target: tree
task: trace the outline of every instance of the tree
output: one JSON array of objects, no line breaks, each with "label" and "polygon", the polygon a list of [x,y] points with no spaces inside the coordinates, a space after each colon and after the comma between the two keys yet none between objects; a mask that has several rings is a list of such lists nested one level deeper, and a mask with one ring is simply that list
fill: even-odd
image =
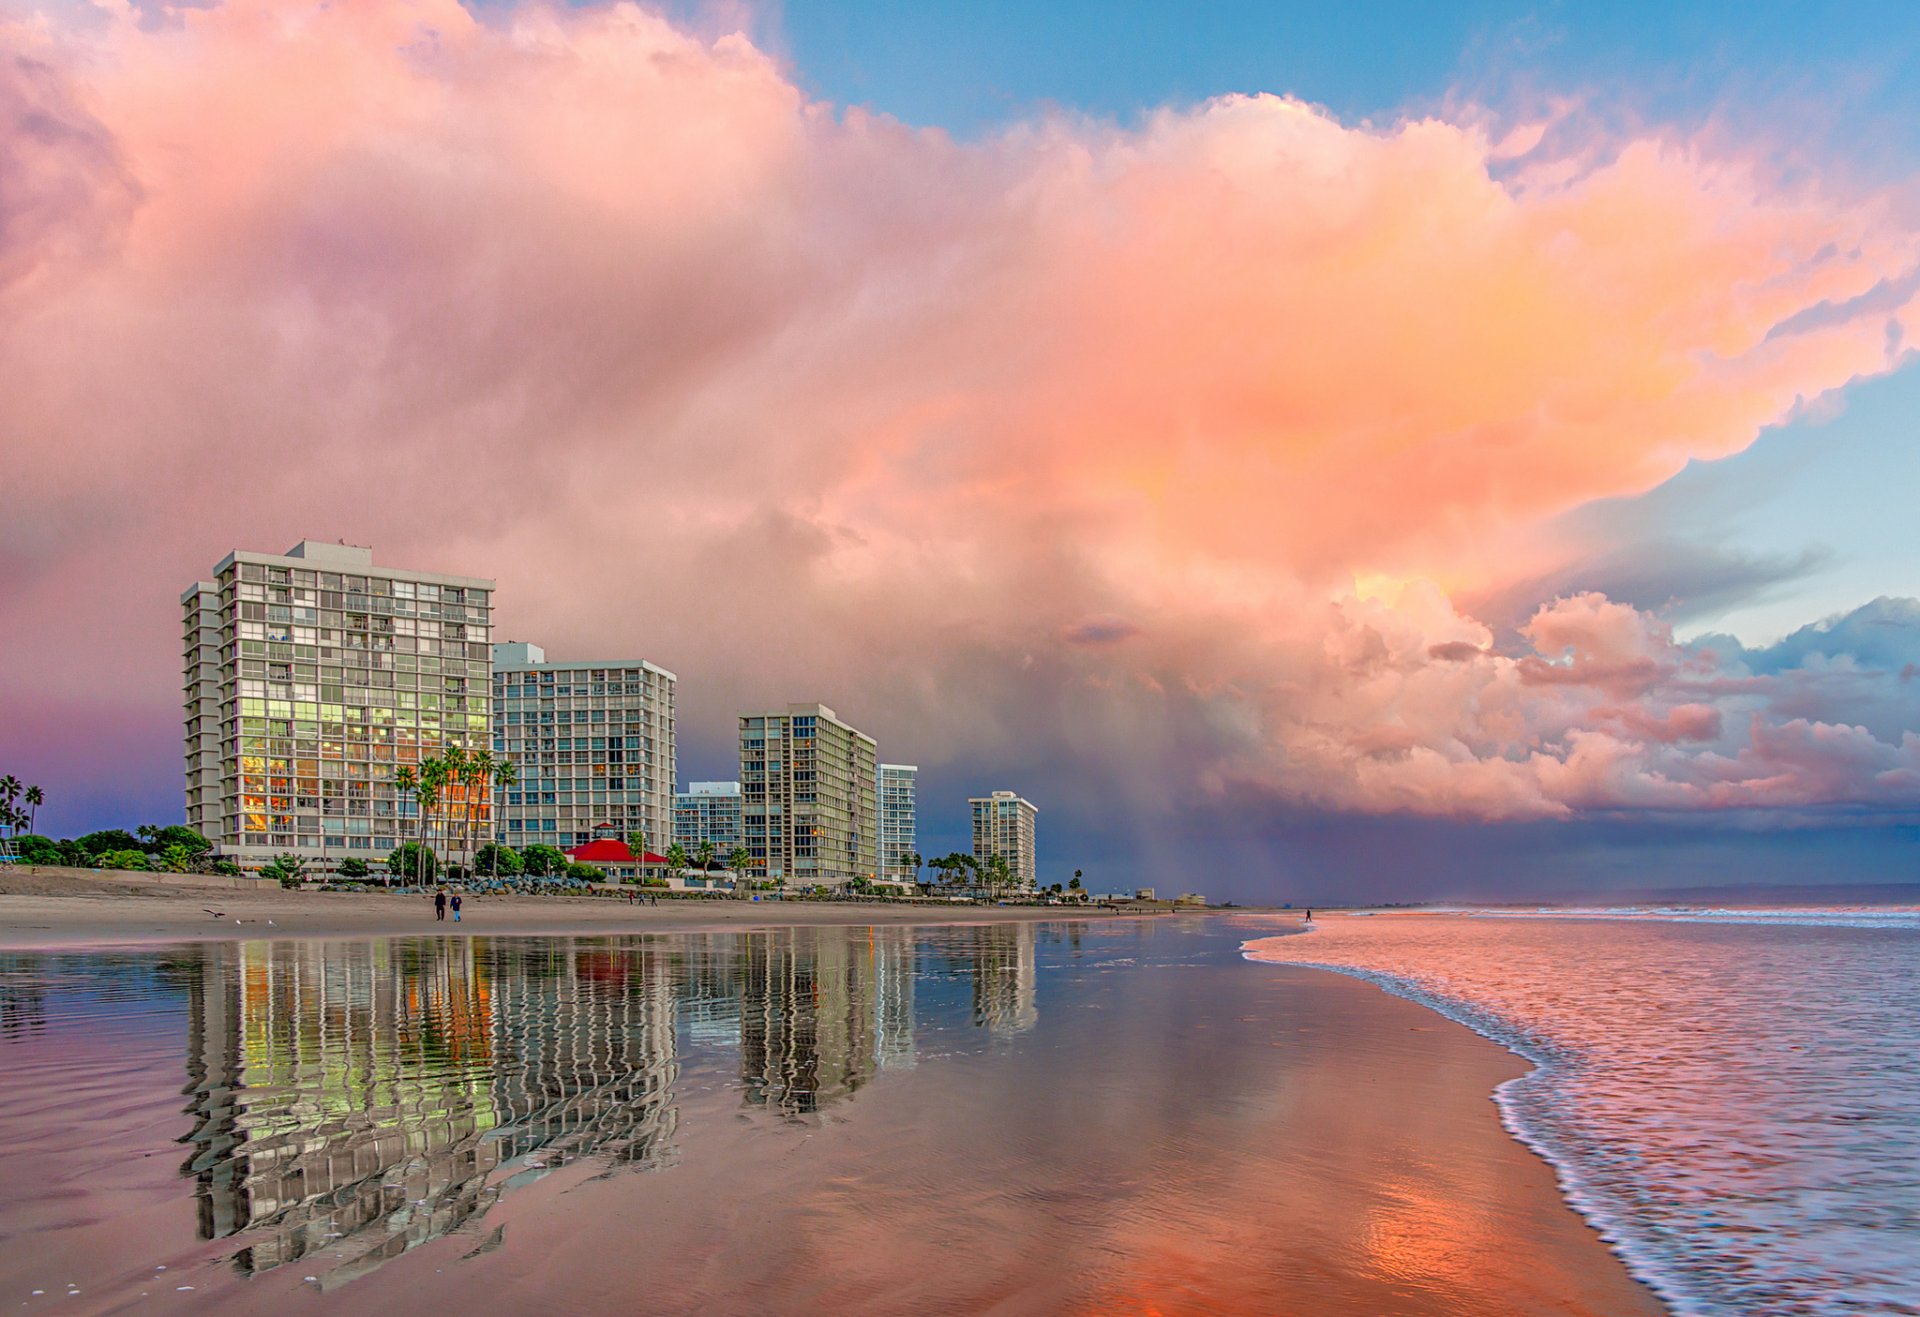
[{"label": "tree", "polygon": [[[490,826],[494,824],[491,812],[495,795],[500,791],[508,790],[517,784],[517,771],[511,759],[503,758],[493,766],[493,785],[488,802]],[[496,860],[512,854],[506,851],[496,844],[493,854]],[[519,872],[519,865],[516,856],[510,876]],[[490,876],[498,876],[498,869],[489,868]],[[494,835],[497,843],[498,831]]]},{"label": "tree", "polygon": [[523,848],[520,853],[522,873],[532,877],[540,877],[564,871],[568,862],[567,857],[558,848],[544,844],[534,844]]},{"label": "tree", "polygon": [[23,786],[18,778],[11,774],[0,776],[0,825],[6,826],[10,831],[17,827],[15,805]]},{"label": "tree", "polygon": [[[396,771],[393,778],[397,804],[402,820],[406,817],[406,804],[416,799],[419,778],[411,765],[402,765]],[[390,874],[389,883],[392,876],[403,876],[398,874]],[[404,843],[404,824],[401,831]]]},{"label": "tree", "polygon": [[418,841],[409,841],[392,850],[385,863],[390,875],[403,878],[411,877],[418,883],[423,885],[433,880],[437,873],[437,859],[431,848]]},{"label": "tree", "polygon": [[123,829],[106,829],[84,835],[76,841],[80,849],[89,859],[94,859],[111,852],[135,850],[144,852],[144,847],[138,838]]},{"label": "tree", "polygon": [[359,879],[367,877],[370,871],[368,864],[363,860],[356,857],[348,857],[340,862],[338,869],[339,874],[344,877]]},{"label": "tree", "polygon": [[213,851],[213,843],[192,829],[181,825],[170,825],[163,827],[142,827],[141,832],[147,839],[149,852],[162,853],[176,846],[184,848],[196,856]]},{"label": "tree", "polygon": [[522,871],[521,857],[512,849],[494,842],[489,842],[481,847],[475,858],[475,872],[484,871],[492,878],[503,874],[510,877],[519,875]]},{"label": "tree", "polygon": [[716,858],[717,848],[714,842],[709,838],[701,841],[697,846],[695,856],[703,873],[710,870]]},{"label": "tree", "polygon": [[16,838],[16,850],[21,862],[31,866],[54,866],[64,863],[61,848],[49,839],[29,833]]},{"label": "tree", "polygon": [[179,873],[187,873],[193,870],[199,854],[182,845],[176,844],[167,847],[159,853],[155,867],[164,872]]},{"label": "tree", "polygon": [[735,847],[728,855],[728,867],[734,872],[736,885],[743,881],[745,873],[752,863],[752,855],[743,847]]},{"label": "tree", "polygon": [[683,873],[689,864],[689,857],[683,845],[676,841],[669,846],[666,855],[671,871],[675,874]]},{"label": "tree", "polygon": [[28,808],[26,825],[28,833],[33,833],[35,829],[38,807],[44,804],[45,797],[42,788],[36,784],[26,787],[25,798]]},{"label": "tree", "polygon": [[104,852],[96,857],[98,866],[102,869],[144,871],[152,868],[146,851],[136,848],[129,848]]},{"label": "tree", "polygon": [[601,870],[593,865],[582,862],[576,862],[567,864],[564,875],[570,878],[597,881],[603,880],[605,876]]},{"label": "tree", "polygon": [[293,854],[283,853],[261,868],[260,873],[263,878],[279,880],[283,886],[290,886],[298,883],[305,875],[305,859]]},{"label": "tree", "polygon": [[646,856],[648,852],[648,837],[644,830],[638,830],[628,834],[627,843],[638,866],[639,877],[643,880],[646,876]]},{"label": "tree", "polygon": [[922,864],[922,857],[915,851],[910,850],[901,853],[898,859],[898,867],[910,869],[913,875],[913,884],[918,888],[920,871]]}]

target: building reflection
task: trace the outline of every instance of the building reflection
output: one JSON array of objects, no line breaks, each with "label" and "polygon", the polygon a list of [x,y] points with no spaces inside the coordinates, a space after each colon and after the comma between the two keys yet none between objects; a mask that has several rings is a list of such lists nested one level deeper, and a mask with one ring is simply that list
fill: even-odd
[{"label": "building reflection", "polygon": [[676,1068],[671,986],[662,957],[641,946],[609,950],[560,939],[532,951],[476,939],[363,944],[257,943],[209,945],[191,995],[189,1175],[195,1180],[201,1234],[209,1239],[245,1235],[235,1266],[257,1272],[327,1250],[335,1260],[323,1282],[335,1284],[483,1215],[505,1188],[587,1154],[644,1166],[668,1159],[676,1114],[669,1097]]},{"label": "building reflection", "polygon": [[916,981],[924,975],[972,980],[971,1001],[933,1005],[937,1013],[970,1008],[972,1024],[1008,1034],[1037,1022],[1034,927],[986,925],[962,929],[792,929],[749,933],[584,939],[397,939],[388,941],[208,944],[179,973],[189,1000],[189,1160],[203,1238],[235,1240],[234,1266],[250,1274],[306,1258],[326,1289],[482,1217],[504,1192],[581,1157],[642,1169],[671,1163],[680,1108],[673,1095],[685,1048],[722,1057],[737,1050],[738,1101],[787,1118],[806,1118],[848,1099],[882,1072],[916,1065]]},{"label": "building reflection", "polygon": [[738,977],[740,1070],[745,1101],[790,1115],[808,1115],[855,1092],[881,1069],[914,1064],[913,975],[914,942],[908,929],[778,930],[742,936]]}]

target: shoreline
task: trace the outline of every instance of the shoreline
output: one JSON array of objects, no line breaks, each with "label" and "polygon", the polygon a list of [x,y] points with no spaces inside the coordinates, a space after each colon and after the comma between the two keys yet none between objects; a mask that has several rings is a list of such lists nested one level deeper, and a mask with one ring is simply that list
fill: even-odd
[{"label": "shoreline", "polygon": [[1496,1048],[1525,1068],[1493,1086],[1488,1095],[1497,1112],[1498,1125],[1516,1147],[1551,1173],[1558,1196],[1637,1285],[1663,1310],[1674,1314],[1690,1311],[1683,1287],[1662,1267],[1660,1258],[1638,1246],[1612,1206],[1591,1189],[1579,1164],[1529,1125],[1521,1094],[1528,1081],[1545,1078],[1557,1064],[1550,1050],[1474,1003],[1434,992],[1414,980],[1385,971],[1288,956],[1280,950],[1259,945],[1276,939],[1264,937],[1247,940],[1240,950],[1245,959],[1255,964],[1329,975],[1335,979],[1368,986],[1388,998],[1412,1005]]},{"label": "shoreline", "polygon": [[376,892],[287,891],[254,880],[138,873],[51,872],[46,870],[0,872],[0,950],[19,951],[263,938],[349,938],[399,936],[576,936],[865,925],[944,925],[1191,917],[1213,914],[1266,914],[1237,907],[1230,910],[1144,911],[1068,906],[1006,906],[668,898],[656,905],[630,904],[616,897],[545,895],[465,896],[461,920],[436,920],[430,896]]}]

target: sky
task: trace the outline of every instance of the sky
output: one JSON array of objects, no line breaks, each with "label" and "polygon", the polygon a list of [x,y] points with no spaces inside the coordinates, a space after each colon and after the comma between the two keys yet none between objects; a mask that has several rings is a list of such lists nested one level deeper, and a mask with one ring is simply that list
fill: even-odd
[{"label": "sky", "polygon": [[109,5],[0,1],[0,768],[46,787],[48,832],[180,817],[178,593],[235,547],[278,551],[305,537],[373,545],[378,562],[496,578],[499,632],[565,658],[638,654],[678,672],[682,780],[731,777],[735,712],[819,699],[879,739],[883,759],[922,765],[922,852],[964,848],[965,796],[1012,787],[1040,805],[1042,879],[1194,889],[1235,900],[1522,896],[1728,882],[1912,881],[1920,871],[1919,445],[1920,213],[1920,25],[1865,6],[1291,6],[471,5],[442,0]]}]

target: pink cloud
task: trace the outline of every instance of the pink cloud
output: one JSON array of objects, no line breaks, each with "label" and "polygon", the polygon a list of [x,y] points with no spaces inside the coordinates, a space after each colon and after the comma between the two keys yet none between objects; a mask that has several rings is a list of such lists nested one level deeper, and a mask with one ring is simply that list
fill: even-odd
[{"label": "pink cloud", "polygon": [[[1053,762],[1142,760],[1134,790],[1163,798],[1170,767],[1199,784],[1246,783],[1330,807],[1507,816],[1886,795],[1903,759],[1791,754],[1744,727],[1766,690],[1684,691],[1674,683],[1745,679],[1682,653],[1657,621],[1595,595],[1552,602],[1510,656],[1448,597],[1539,575],[1542,521],[1588,499],[1643,490],[1691,459],[1736,451],[1799,404],[1890,366],[1887,323],[1920,330],[1915,302],[1810,317],[1913,272],[1920,250],[1886,197],[1778,185],[1756,163],[1655,136],[1595,145],[1577,164],[1542,157],[1542,140],[1436,119],[1360,128],[1282,97],[1230,97],[1123,127],[1056,115],[972,143],[813,101],[742,37],[703,40],[638,7],[521,9],[483,19],[450,0],[380,0],[328,6],[237,0],[144,28],[117,11],[81,27],[0,26],[0,167],[26,180],[0,206],[0,393],[8,476],[0,501],[0,627],[99,643],[31,645],[0,678],[0,701],[86,701],[109,685],[173,716],[174,595],[228,549],[344,535],[395,561],[499,576],[502,628],[565,653],[642,651],[683,673],[683,714],[719,726],[740,702],[816,696],[919,738],[922,762],[1047,745]],[[1408,583],[1390,603],[1347,593],[1355,575]]]}]

